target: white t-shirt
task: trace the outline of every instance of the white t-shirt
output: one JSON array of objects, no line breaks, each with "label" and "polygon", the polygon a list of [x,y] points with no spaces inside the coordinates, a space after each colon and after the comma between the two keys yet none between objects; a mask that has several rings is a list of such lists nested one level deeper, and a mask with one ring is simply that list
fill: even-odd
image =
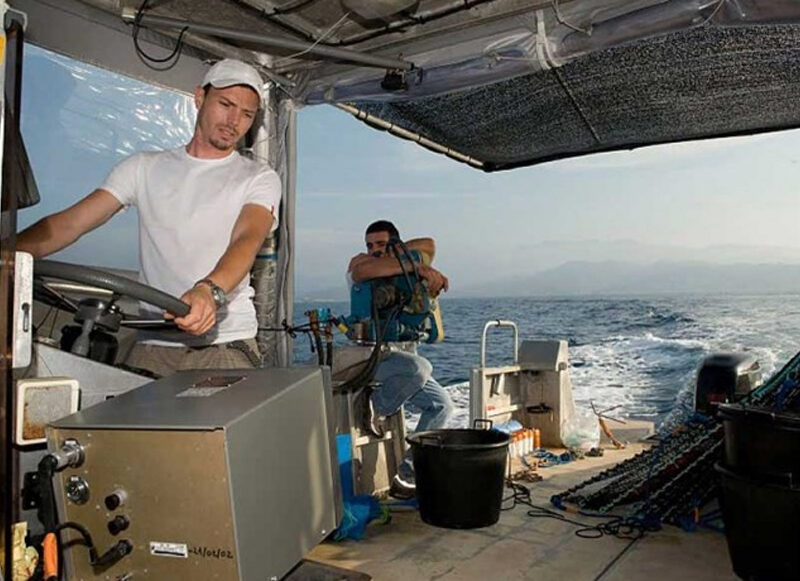
[{"label": "white t-shirt", "polygon": [[[139,213],[140,281],[174,296],[179,297],[211,272],[228,247],[234,225],[244,204],[258,204],[270,209],[274,217],[273,230],[277,227],[281,187],[277,173],[268,166],[246,159],[235,151],[223,159],[201,159],[190,156],[183,147],[169,151],[139,153],[124,160],[111,171],[102,188],[112,194],[125,206],[136,206]],[[140,338],[145,342],[166,345],[204,345],[253,338],[258,330],[253,299],[254,291],[246,276],[228,296],[229,303],[218,311],[216,326],[203,336],[195,337],[188,335],[177,340],[175,335],[161,336],[156,333],[141,333]],[[146,315],[160,314],[159,308],[147,305],[142,307]]]}]

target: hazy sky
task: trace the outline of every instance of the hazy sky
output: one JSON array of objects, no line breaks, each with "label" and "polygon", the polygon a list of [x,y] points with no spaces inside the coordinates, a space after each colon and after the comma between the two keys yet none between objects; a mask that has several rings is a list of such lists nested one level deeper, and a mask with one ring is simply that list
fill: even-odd
[{"label": "hazy sky", "polygon": [[[800,258],[800,201],[799,188],[800,131],[749,137],[660,146],[561,161],[489,175],[363,125],[345,113],[328,107],[304,109],[299,115],[298,254],[307,270],[297,277],[319,286],[347,263],[336,257],[361,249],[364,225],[377,218],[393,219],[404,237],[431,235],[438,241],[438,265],[456,279],[468,283],[486,269],[502,273],[540,268],[550,251],[565,259],[624,259],[633,257],[620,254],[620,245],[635,255],[640,245],[694,247],[696,258],[716,258],[718,253],[698,249],[713,245],[777,246],[791,248]],[[746,256],[765,260],[775,253],[770,249],[755,249]],[[677,248],[674,256],[684,259],[693,252]],[[616,240],[634,241],[639,244],[607,244]],[[670,252],[660,252],[655,257],[668,258]]]},{"label": "hazy sky", "polygon": [[[297,272],[299,289],[343,286],[343,272],[350,256],[362,250],[364,226],[378,218],[393,219],[404,237],[433,236],[438,242],[437,264],[457,283],[466,285],[489,272],[535,270],[549,265],[546,259],[596,259],[669,256],[668,245],[681,255],[712,256],[703,247],[722,245],[773,246],[800,257],[800,197],[797,192],[800,154],[800,132],[794,131],[751,137],[652,147],[629,152],[607,153],[489,175],[370,128],[338,110],[325,106],[300,110],[298,127]],[[44,202],[20,214],[22,226],[73,202],[99,184],[112,165],[131,151],[178,146],[187,140],[194,120],[190,101],[90,67],[70,65],[69,61],[29,46],[25,68],[23,130]],[[136,268],[135,214],[128,211],[60,257],[65,260]],[[777,249],[754,249],[747,255],[769,259]],[[658,247],[658,252],[638,252],[644,247]]]}]

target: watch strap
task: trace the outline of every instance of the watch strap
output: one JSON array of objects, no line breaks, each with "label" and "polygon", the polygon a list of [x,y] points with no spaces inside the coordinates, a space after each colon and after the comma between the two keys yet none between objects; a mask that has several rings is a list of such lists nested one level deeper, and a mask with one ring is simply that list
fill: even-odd
[{"label": "watch strap", "polygon": [[221,307],[227,303],[227,297],[225,291],[218,285],[214,281],[209,278],[205,278],[196,282],[195,285],[204,284],[210,288],[214,302],[217,308]]}]

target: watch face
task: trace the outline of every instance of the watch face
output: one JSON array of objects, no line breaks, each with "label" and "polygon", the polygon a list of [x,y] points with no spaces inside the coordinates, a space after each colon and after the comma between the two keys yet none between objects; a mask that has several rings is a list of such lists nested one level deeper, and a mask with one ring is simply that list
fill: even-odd
[{"label": "watch face", "polygon": [[226,302],[226,296],[223,290],[217,286],[212,289],[212,294],[215,304],[219,307],[223,306]]}]

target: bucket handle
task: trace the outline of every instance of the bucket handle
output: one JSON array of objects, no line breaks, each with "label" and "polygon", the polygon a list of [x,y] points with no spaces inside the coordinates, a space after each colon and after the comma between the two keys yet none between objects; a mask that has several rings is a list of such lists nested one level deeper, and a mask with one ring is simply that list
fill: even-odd
[{"label": "bucket handle", "polygon": [[493,426],[493,422],[491,419],[477,418],[473,420],[473,429],[480,429],[491,430]]},{"label": "bucket handle", "polygon": [[418,436],[419,444],[423,446],[426,445],[426,440],[429,440],[428,445],[435,445],[439,447],[443,446],[443,440],[441,436],[433,434],[421,434]]}]

